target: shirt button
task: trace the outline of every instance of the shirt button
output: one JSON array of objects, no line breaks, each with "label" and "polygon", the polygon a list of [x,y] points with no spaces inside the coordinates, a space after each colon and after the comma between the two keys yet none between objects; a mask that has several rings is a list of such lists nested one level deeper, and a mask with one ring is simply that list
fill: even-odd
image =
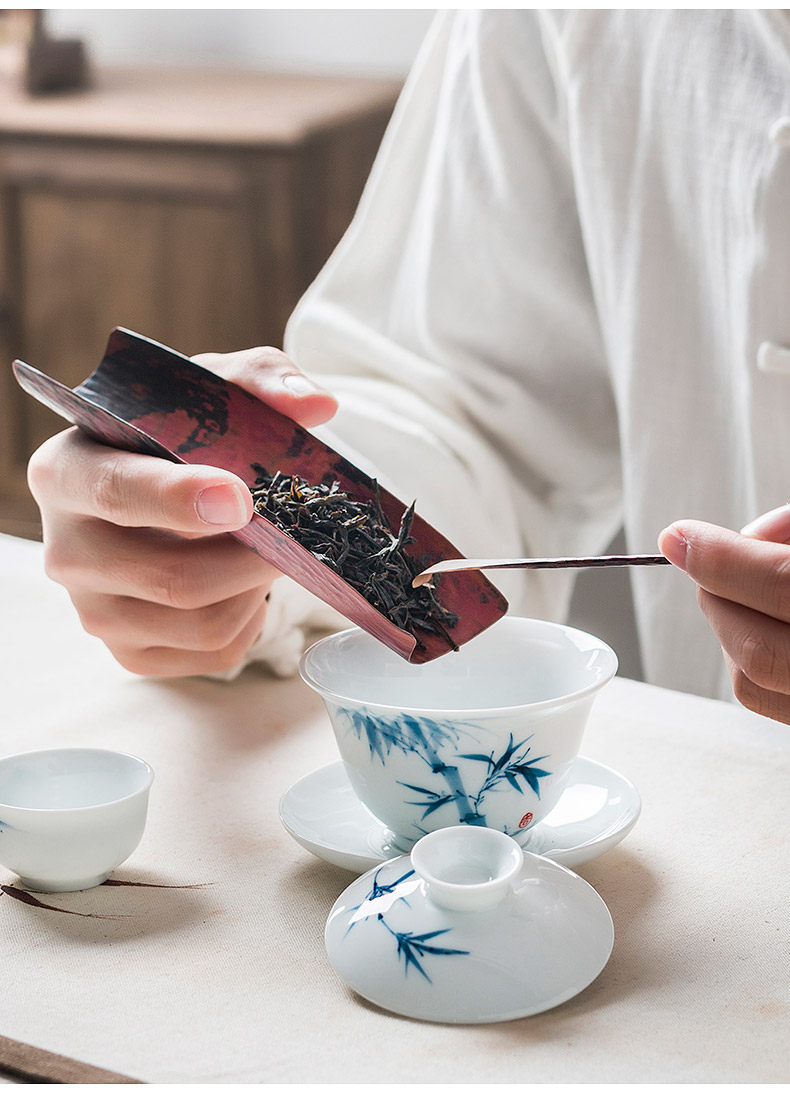
[{"label": "shirt button", "polygon": [[757,354],[757,367],[760,372],[790,375],[790,348],[780,346],[768,341],[763,341],[759,347]]},{"label": "shirt button", "polygon": [[769,135],[770,141],[780,147],[790,147],[790,116],[785,116],[777,119],[771,126],[769,130]]}]

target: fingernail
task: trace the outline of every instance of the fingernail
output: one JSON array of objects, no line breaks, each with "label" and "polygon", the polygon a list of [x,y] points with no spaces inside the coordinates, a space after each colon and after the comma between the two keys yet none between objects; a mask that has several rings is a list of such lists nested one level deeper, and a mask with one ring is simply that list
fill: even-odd
[{"label": "fingernail", "polygon": [[247,505],[242,494],[234,485],[213,485],[201,491],[196,498],[196,510],[199,517],[205,523],[216,526],[241,527],[248,521]]},{"label": "fingernail", "polygon": [[673,525],[661,532],[658,541],[659,548],[666,558],[674,565],[685,572],[686,570],[688,541]]},{"label": "fingernail", "polygon": [[286,390],[292,395],[299,398],[316,394],[319,389],[313,382],[306,377],[298,373],[287,373],[282,379],[282,383]]},{"label": "fingernail", "polygon": [[742,528],[740,533],[749,537],[762,539],[775,542],[790,542],[790,503],[770,511],[760,516]]}]

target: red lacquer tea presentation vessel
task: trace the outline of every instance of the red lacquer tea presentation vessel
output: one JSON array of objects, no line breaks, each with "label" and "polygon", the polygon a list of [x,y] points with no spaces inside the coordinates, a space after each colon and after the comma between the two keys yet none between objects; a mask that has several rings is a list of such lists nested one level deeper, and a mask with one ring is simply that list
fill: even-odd
[{"label": "red lacquer tea presentation vessel", "polygon": [[[377,487],[373,479],[308,431],[248,393],[170,349],[127,329],[113,330],[104,356],[94,374],[73,390],[19,360],[14,362],[15,377],[27,392],[104,444],[177,462],[210,465],[230,470],[253,488],[262,468],[270,473],[298,474],[310,484],[338,484],[358,500],[375,501]],[[450,651],[450,645],[440,633],[421,632],[419,638],[394,624],[341,577],[267,519],[255,512],[249,525],[233,533],[238,540],[404,658],[414,663],[426,663]],[[483,574],[442,575],[434,589],[438,603],[459,617],[451,637],[459,647],[490,626],[508,610],[507,601]],[[410,532],[409,553],[423,569],[440,561],[464,557],[453,545],[416,514]],[[379,503],[396,532],[406,507],[393,494],[378,486]]]}]

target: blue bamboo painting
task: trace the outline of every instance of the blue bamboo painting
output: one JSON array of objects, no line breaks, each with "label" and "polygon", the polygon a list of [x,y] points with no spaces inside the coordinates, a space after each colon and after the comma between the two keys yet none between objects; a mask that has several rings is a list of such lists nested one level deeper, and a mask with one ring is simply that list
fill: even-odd
[{"label": "blue bamboo painting", "polygon": [[[374,876],[371,890],[368,894],[356,907],[350,908],[350,911],[355,911],[360,909],[365,903],[375,901],[383,896],[393,894],[400,885],[415,875],[414,870],[410,869],[397,879],[388,884],[383,884],[379,882],[379,876],[382,869],[378,869]],[[408,908],[409,904],[405,896],[401,896],[396,901],[404,903]],[[347,933],[351,930],[353,923],[349,927]]]},{"label": "blue bamboo painting", "polygon": [[[393,894],[398,886],[406,880],[415,875],[414,869],[410,869],[397,879],[388,884],[379,883],[379,878],[380,870],[377,870],[374,876],[372,889],[364,901],[371,901],[387,894]],[[402,901],[409,905],[405,897],[401,897]]]},{"label": "blue bamboo painting", "polygon": [[404,959],[404,975],[408,976],[410,964],[429,982],[433,983],[420,962],[428,955],[437,956],[468,955],[469,951],[438,946],[434,944],[429,944],[429,940],[450,932],[451,928],[446,928],[419,934],[408,932],[398,932],[388,926],[382,915],[378,915],[378,920],[385,929],[396,939],[398,956]]},{"label": "blue bamboo painting", "polygon": [[[438,789],[420,784],[400,782],[402,786],[420,796],[407,803],[422,810],[420,822],[443,806],[455,806],[460,824],[486,826],[485,797],[505,783],[522,794],[527,788],[540,799],[540,780],[550,775],[551,771],[539,766],[548,756],[531,757],[530,737],[517,742],[511,732],[508,746],[498,758],[493,751],[459,751],[470,740],[480,748],[480,742],[474,734],[471,726],[457,722],[415,717],[411,715],[379,716],[363,709],[338,709],[338,714],[347,718],[358,738],[367,743],[372,761],[378,760],[384,765],[393,750],[414,755],[425,763],[432,775],[439,777],[444,785]],[[479,779],[472,786],[465,784],[457,763],[459,759],[481,764]]]},{"label": "blue bamboo painting", "polygon": [[[421,963],[428,956],[468,955],[470,951],[436,945],[432,940],[451,931],[451,927],[420,933],[395,929],[388,924],[383,913],[371,911],[371,913],[351,922],[346,931],[346,937],[358,922],[375,916],[377,922],[394,938],[397,945],[397,956],[404,960],[404,976],[408,977],[410,966],[420,973],[429,984],[433,982]],[[371,903],[385,895],[393,895],[401,884],[415,875],[413,868],[407,871],[397,879],[389,883],[382,883],[378,880],[382,869],[378,869],[374,875],[371,889],[366,897],[352,911],[362,910],[366,903]],[[411,906],[404,896],[399,896],[395,902],[403,902],[407,908]]]}]

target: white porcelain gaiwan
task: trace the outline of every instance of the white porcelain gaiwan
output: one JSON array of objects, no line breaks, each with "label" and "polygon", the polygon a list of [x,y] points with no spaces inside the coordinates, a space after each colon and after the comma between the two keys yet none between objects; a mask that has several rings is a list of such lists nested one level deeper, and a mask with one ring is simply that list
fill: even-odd
[{"label": "white porcelain gaiwan", "polygon": [[330,912],[324,935],[329,959],[339,976],[365,999],[395,1013],[427,1021],[451,1023],[488,1023],[518,1018],[549,1010],[579,993],[598,976],[611,955],[614,937],[612,919],[601,897],[579,876],[550,860],[523,851],[511,837],[491,829],[458,825],[431,833],[416,843],[410,854],[392,859],[363,875],[345,890]]},{"label": "white porcelain gaiwan", "polygon": [[303,679],[323,697],[353,791],[369,812],[391,830],[395,846],[406,851],[427,832],[457,824],[494,828],[521,841],[557,804],[576,760],[594,697],[617,673],[617,655],[596,636],[569,627],[527,618],[505,617],[454,653],[420,666],[405,662],[365,632],[353,628],[323,638],[306,651],[299,666]]},{"label": "white porcelain gaiwan", "polygon": [[127,754],[99,749],[72,748],[44,750],[0,758],[0,864],[17,873],[24,888],[41,892],[81,891],[98,885],[137,848],[145,828],[150,788],[155,774],[146,761]]}]

